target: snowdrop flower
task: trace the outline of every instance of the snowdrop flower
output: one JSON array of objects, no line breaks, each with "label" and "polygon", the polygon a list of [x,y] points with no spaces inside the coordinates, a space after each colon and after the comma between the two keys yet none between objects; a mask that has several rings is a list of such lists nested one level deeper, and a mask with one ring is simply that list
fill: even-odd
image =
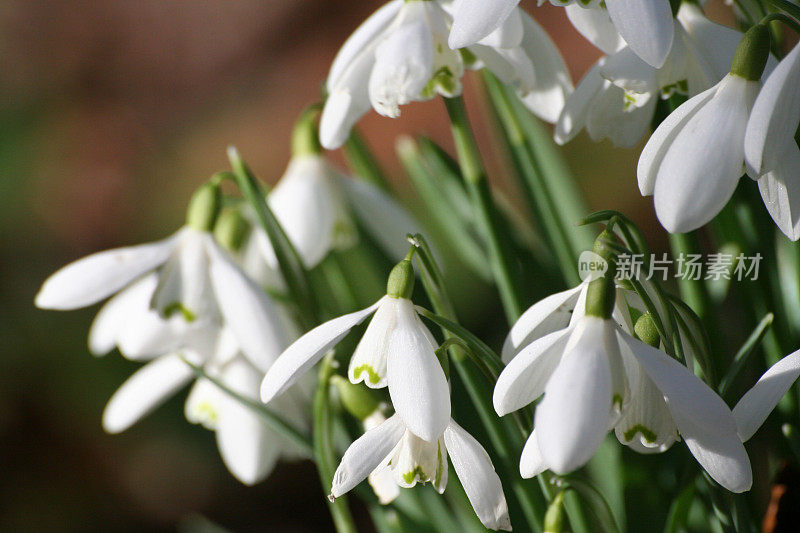
[{"label": "snowdrop flower", "polygon": [[575,6],[568,7],[571,20],[591,41],[608,54],[597,62],[584,77],[574,93],[570,95],[556,125],[555,139],[560,145],[569,142],[584,127],[594,141],[607,138],[616,146],[633,147],[649,129],[659,99],[666,99],[676,92],[694,96],[714,85],[727,73],[741,36],[740,32],[709,21],[697,5],[686,3],[681,6],[674,24],[675,37],[670,52],[661,68],[654,68],[640,58],[620,39],[613,38],[616,33],[610,23],[605,23],[603,9],[585,9]]},{"label": "snowdrop flower", "polygon": [[[166,339],[163,345],[151,341],[168,336],[149,312],[149,307],[164,319],[176,316],[188,324],[196,323],[199,330],[203,324],[221,320],[233,331],[243,351],[252,362],[265,371],[283,347],[288,344],[276,306],[268,298],[232,261],[209,232],[213,228],[219,208],[219,192],[216,186],[208,184],[198,190],[190,203],[186,226],[167,239],[153,243],[115,249],[90,255],[61,269],[46,280],[36,297],[36,306],[47,309],[68,310],[89,306],[131,286],[130,290],[102,310],[94,327],[91,341],[99,352],[118,342],[127,353],[149,355],[166,353],[171,347],[171,339]],[[144,333],[138,341],[147,346],[127,350],[121,336],[132,299],[141,311],[130,317],[142,317],[160,334],[152,337]],[[134,338],[140,330],[131,319],[129,330]],[[149,292],[151,296],[145,307],[141,296]]]},{"label": "snowdrop flower", "polygon": [[494,530],[511,530],[507,506],[500,479],[496,473],[487,453],[477,441],[454,421],[450,419],[443,432],[429,440],[421,439],[405,425],[402,418],[396,414],[367,432],[348,447],[334,475],[330,498],[336,498],[351,490],[376,469],[386,468],[391,471],[394,481],[399,487],[411,488],[418,482],[424,483],[431,482],[438,492],[443,493],[447,485],[448,456],[477,515],[485,527]]},{"label": "snowdrop flower", "polygon": [[[646,62],[657,68],[662,66],[672,45],[674,32],[670,4],[668,0],[605,0],[605,7],[616,28],[634,52]],[[476,42],[485,37],[498,28],[511,14],[519,0],[455,0],[454,21],[449,40],[451,47],[460,48]],[[596,8],[600,4],[599,0],[549,0],[553,5],[564,5],[575,4],[588,9]],[[545,0],[539,0],[540,6]]]},{"label": "snowdrop flower", "polygon": [[374,316],[352,356],[348,371],[349,380],[355,384],[361,382],[372,388],[388,387],[391,399],[396,411],[410,430],[424,440],[433,441],[444,431],[450,416],[449,388],[445,374],[435,354],[436,343],[427,327],[422,323],[410,299],[414,281],[414,275],[410,260],[406,259],[396,265],[389,276],[386,295],[369,308],[336,318],[311,330],[286,349],[267,373],[261,387],[261,399],[266,404],[290,386],[348,334],[350,330],[370,316]]},{"label": "snowdrop flower", "polygon": [[[451,16],[451,3],[440,0],[392,0],[367,19],[344,44],[334,60],[327,82],[328,97],[321,118],[320,139],[324,148],[335,149],[342,145],[356,121],[372,107],[382,116],[399,117],[401,106],[411,102],[432,99],[437,93],[449,98],[461,94],[465,63],[460,52],[447,46]],[[481,42],[472,43],[467,50],[475,61],[467,66],[471,68],[488,68],[504,82],[513,85],[530,109],[546,120],[554,120],[572,86],[563,59],[545,32],[528,16],[521,11],[512,9],[513,13],[503,25]]]},{"label": "snowdrop flower", "polygon": [[[220,454],[229,471],[244,484],[254,485],[267,477],[280,457],[293,459],[302,457],[296,446],[274,431],[251,409],[230,396],[208,380],[199,379],[192,388],[185,405],[186,419],[214,431]],[[214,360],[205,366],[206,373],[219,380],[231,390],[251,400],[257,400],[263,372],[251,364],[239,351],[229,360]],[[273,405],[276,413],[293,426],[305,430],[309,430],[309,417],[310,391],[301,387],[294,387],[275,401]]]},{"label": "snowdrop flower", "polygon": [[[664,120],[651,137],[640,156],[637,170],[640,190],[643,195],[653,195],[657,215],[664,228],[673,233],[682,233],[696,229],[713,219],[730,199],[744,170],[744,136],[750,112],[760,88],[760,78],[769,55],[769,34],[765,26],[757,25],[746,32],[736,53],[731,71],[715,86],[688,100]],[[716,154],[712,159],[708,154]]]},{"label": "snowdrop flower", "polygon": [[[498,379],[493,398],[495,410],[502,416],[525,406],[545,394],[536,408],[534,430],[525,445],[520,459],[520,471],[523,477],[532,477],[547,469],[563,474],[582,466],[593,456],[610,428],[639,418],[636,411],[630,411],[634,401],[644,402],[648,399],[641,396],[642,380],[650,380],[656,391],[655,396],[665,402],[671,418],[693,454],[714,479],[729,490],[739,492],[749,489],[752,480],[749,459],[736,432],[736,423],[730,410],[714,392],[685,367],[664,353],[632,337],[611,319],[614,307],[613,281],[606,277],[592,281],[587,291],[586,314],[569,327],[541,337],[529,345],[509,363]],[[672,434],[668,428],[660,444],[666,445]],[[645,422],[659,431],[663,429],[649,418]],[[641,402],[636,409],[648,414]]]},{"label": "snowdrop flower", "polygon": [[800,151],[794,137],[800,122],[800,100],[795,93],[800,81],[800,46],[796,45],[767,78],[755,102],[748,122],[744,140],[744,151],[749,175],[758,181],[760,192],[767,208],[778,227],[792,240],[800,239]]}]

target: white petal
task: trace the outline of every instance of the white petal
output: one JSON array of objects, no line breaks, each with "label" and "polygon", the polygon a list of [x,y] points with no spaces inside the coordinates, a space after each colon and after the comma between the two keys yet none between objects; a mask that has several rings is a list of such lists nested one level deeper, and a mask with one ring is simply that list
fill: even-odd
[{"label": "white petal", "polygon": [[441,482],[446,480],[446,476],[443,477],[446,467],[446,448],[442,438],[438,438],[430,442],[423,440],[407,429],[390,459],[394,481],[399,486],[405,488],[413,488],[418,483],[426,483],[431,482],[440,494],[445,489]]},{"label": "white petal", "polygon": [[375,313],[351,357],[348,370],[348,378],[354,385],[363,381],[369,388],[382,388],[387,386],[387,358],[390,339],[397,325],[398,307],[401,300],[394,298],[385,298]]},{"label": "white petal", "polygon": [[638,380],[638,387],[628,407],[615,427],[615,433],[620,443],[628,446],[640,453],[659,453],[667,450],[679,438],[676,426],[662,394],[648,376],[641,376]]},{"label": "white petal", "polygon": [[265,404],[287,389],[318,361],[334,346],[349,333],[351,329],[363,321],[377,309],[381,303],[382,299],[368,308],[330,320],[313,329],[301,337],[286,349],[269,369],[261,385],[261,399]]},{"label": "white petal", "polygon": [[343,78],[354,65],[373,55],[375,42],[383,31],[388,27],[403,5],[403,0],[392,0],[373,13],[350,35],[338,52],[332,63],[330,72],[327,79],[328,90],[332,92]]},{"label": "white petal", "polygon": [[556,473],[565,474],[585,464],[593,456],[606,434],[611,416],[612,400],[612,377],[607,353],[614,348],[613,323],[593,317],[586,317],[578,324],[572,334],[561,362],[546,385],[544,397],[536,409],[535,422],[539,447],[546,464]]},{"label": "white petal", "polygon": [[164,317],[182,314],[189,321],[203,317],[207,317],[216,310],[208,278],[208,259],[205,244],[213,239],[209,233],[187,228],[183,231],[175,249],[169,259],[159,271],[159,281],[152,298],[151,306]]},{"label": "white petal", "polygon": [[365,181],[357,179],[351,179],[341,176],[339,182],[353,212],[363,227],[383,250],[395,261],[401,261],[408,251],[409,245],[406,239],[406,234],[412,234],[421,232],[421,227],[402,206],[391,197],[378,188]]},{"label": "white petal", "polygon": [[517,5],[520,0],[493,0],[488,2],[484,0],[456,0],[453,12],[453,23],[449,38],[449,46],[453,49],[463,48],[484,38],[497,29],[511,13]]},{"label": "white petal", "polygon": [[778,227],[790,240],[797,241],[800,236],[800,150],[792,141],[793,145],[786,153],[776,168],[758,179],[758,184],[764,204]]},{"label": "white petal", "polygon": [[408,429],[422,439],[431,442],[439,438],[450,420],[450,402],[449,387],[443,370],[434,352],[434,348],[424,330],[425,326],[420,321],[410,301],[399,298],[400,305],[407,305],[406,309],[400,308],[397,317],[398,322],[389,342],[387,368],[388,386],[392,403]]},{"label": "white petal", "polygon": [[621,347],[630,351],[647,375],[668,401],[668,406],[671,413],[681,412],[683,417],[698,426],[719,434],[736,432],[736,424],[728,406],[711,388],[680,363],[663,352],[644,343],[618,330],[617,336]]},{"label": "white petal", "polygon": [[577,3],[565,6],[566,13],[570,21],[577,31],[593,44],[607,55],[613,54],[626,44],[611,21],[606,10],[601,8],[585,8]]},{"label": "white petal", "polygon": [[103,427],[109,433],[118,433],[123,431],[151,412],[171,396],[190,382],[194,375],[193,369],[185,363],[178,354],[170,354],[159,358],[147,364],[131,376],[114,394],[109,401],[103,413]]},{"label": "white petal", "polygon": [[153,243],[114,249],[93,254],[69,264],[52,275],[45,281],[35,299],[36,306],[44,309],[67,310],[75,309],[91,305],[115,293],[143,274],[165,262],[173,249],[179,233],[164,240]]},{"label": "white petal", "polygon": [[606,4],[610,18],[622,37],[628,44],[634,52],[651,65],[657,68],[662,66],[671,48],[674,35],[674,25],[669,0],[606,0]]},{"label": "white petal", "polygon": [[[228,469],[238,480],[247,485],[253,485],[264,479],[272,470],[278,458],[280,447],[279,437],[271,431],[252,409],[227,395],[220,397],[219,417],[216,432],[217,444],[221,455]],[[222,372],[222,381],[234,391],[252,400],[257,400],[261,372],[244,360],[240,358],[231,362]]]},{"label": "white petal", "polygon": [[349,491],[361,482],[387,458],[404,434],[405,428],[399,416],[394,415],[378,426],[368,431],[358,439],[352,443],[345,453],[333,477],[333,482],[331,493],[335,498]]},{"label": "white petal", "polygon": [[529,87],[521,87],[518,93],[525,104],[533,113],[546,122],[555,123],[558,119],[567,99],[573,90],[570,74],[558,48],[544,29],[531,17],[526,13],[522,12],[522,19],[525,31],[522,46],[527,56],[531,59],[533,67],[533,84]]},{"label": "white petal", "polygon": [[652,135],[645,146],[639,158],[637,170],[639,188],[642,195],[648,196],[653,194],[655,187],[657,173],[664,157],[675,138],[682,130],[686,124],[713,96],[716,92],[716,87],[712,87],[704,92],[688,100],[669,115],[659,126]]},{"label": "white petal", "polygon": [[216,243],[208,242],[208,250],[210,258],[210,277],[220,310],[227,326],[236,338],[244,355],[264,373],[269,368],[288,343],[287,335],[283,328],[283,320],[277,307],[269,298],[266,293],[242,272]]},{"label": "white petal", "polygon": [[689,3],[681,3],[677,18],[690,40],[692,46],[696,51],[698,57],[709,67],[714,78],[720,80],[729,73],[733,57],[743,34],[736,30],[710,21],[703,13],[699,6]]},{"label": "white petal", "polygon": [[494,530],[512,530],[506,501],[500,479],[496,473],[488,455],[478,441],[452,420],[444,433],[444,439],[451,462],[477,515],[485,527]]},{"label": "white petal", "polygon": [[[715,96],[692,117],[671,143],[658,169],[654,191],[654,201],[657,215],[664,228],[673,233],[681,233],[696,229],[713,219],[729,200],[743,172],[743,143],[749,110],[758,90],[758,82],[750,82],[735,76],[729,76],[722,81]],[[708,153],[718,154],[719,157],[709,158]]]},{"label": "white petal", "polygon": [[520,459],[520,473],[522,478],[527,479],[534,477],[544,472],[547,468],[540,451],[535,428],[528,438],[522,451]]},{"label": "white petal", "polygon": [[564,328],[569,324],[579,294],[587,287],[583,283],[575,287],[549,296],[541,300],[526,310],[512,327],[504,343],[502,351],[502,361],[507,364],[516,354],[520,349],[534,340]]},{"label": "white petal", "polygon": [[736,432],[720,434],[710,430],[706,427],[695,425],[692,420],[684,417],[684,413],[673,411],[673,416],[681,434],[689,449],[700,464],[714,480],[728,490],[737,493],[744,492],[750,489],[752,484],[752,473],[749,458],[745,449]]},{"label": "white petal", "polygon": [[747,128],[745,139],[745,154],[749,165],[757,176],[776,169],[785,157],[789,150],[797,150],[795,135],[800,123],[800,100],[797,96],[797,88],[800,84],[800,45],[796,45],[766,80],[753,107]]},{"label": "white petal", "polygon": [[600,68],[603,64],[605,58],[601,58],[585,75],[574,91],[567,99],[556,124],[554,138],[557,143],[562,145],[571,140],[585,127],[587,116],[596,96],[603,87],[604,81],[600,74]]},{"label": "white petal", "polygon": [[736,421],[739,436],[744,443],[758,430],[781,399],[800,375],[800,351],[797,351],[783,358],[767,370],[753,387],[746,392],[733,409],[733,415]]},{"label": "white petal", "polygon": [[150,274],[121,291],[113,297],[100,309],[91,326],[89,333],[89,347],[91,352],[96,355],[103,355],[114,349],[121,331],[123,330],[131,314],[141,310],[142,304],[146,310],[157,281],[156,274]]},{"label": "white petal", "polygon": [[338,175],[322,155],[293,157],[281,179],[268,198],[270,207],[307,268],[313,268],[336,246],[353,244],[355,238],[355,231],[349,218],[347,208],[337,185]]},{"label": "white petal", "polygon": [[368,475],[368,481],[381,505],[387,505],[396,499],[400,494],[400,487],[395,483],[392,472],[387,461],[380,465]]},{"label": "white petal", "polygon": [[[401,114],[398,107],[419,99],[423,90],[434,75],[434,43],[430,28],[423,20],[414,19],[394,29],[378,46],[376,52],[375,65],[369,78],[369,93],[370,101],[375,111],[384,116],[395,118]],[[425,8],[414,3],[405,3],[405,10]]]},{"label": "white petal", "polygon": [[490,47],[499,48],[511,48],[518,47],[522,41],[524,34],[524,30],[522,20],[524,13],[521,9],[512,9],[507,18],[503,21],[499,27],[478,42],[479,44]]},{"label": "white petal", "polygon": [[502,416],[519,409],[532,402],[542,394],[549,379],[561,361],[563,352],[569,338],[570,330],[564,329],[547,335],[536,340],[525,348],[507,365],[498,378],[493,395],[493,404],[496,412]]},{"label": "white petal", "polygon": [[356,72],[362,76],[364,80],[356,80],[353,84],[362,83],[364,88],[360,90],[350,89],[336,89],[329,94],[325,102],[320,120],[320,141],[323,147],[328,150],[334,150],[342,146],[350,135],[350,131],[357,121],[371,108],[366,89],[370,70],[365,68]]},{"label": "white petal", "polygon": [[652,92],[658,90],[656,82],[656,70],[640,58],[629,47],[625,47],[616,53],[608,56],[600,71],[603,77],[623,89],[640,93]]},{"label": "white petal", "polygon": [[637,144],[648,129],[651,123],[657,100],[657,93],[642,93],[626,92],[608,81],[604,81],[602,88],[593,101],[586,120],[586,129],[592,139],[597,142],[607,137],[614,145],[624,147],[632,147]]}]

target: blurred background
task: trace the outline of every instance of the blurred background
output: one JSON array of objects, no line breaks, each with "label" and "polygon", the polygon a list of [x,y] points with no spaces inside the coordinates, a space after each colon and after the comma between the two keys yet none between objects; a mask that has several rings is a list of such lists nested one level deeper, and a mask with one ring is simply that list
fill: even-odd
[{"label": "blurred background", "polygon": [[[92,2],[5,0],[0,4],[0,213],[0,339],[2,366],[0,373],[0,531],[158,531],[205,524],[203,517],[237,531],[323,531],[330,528],[321,489],[311,463],[281,465],[265,483],[250,489],[235,482],[219,460],[212,433],[184,422],[181,395],[122,435],[107,436],[100,427],[101,412],[112,391],[137,367],[115,353],[97,361],[86,350],[86,332],[96,309],[59,313],[35,310],[32,298],[45,277],[71,260],[102,249],[160,238],[181,226],[189,193],[216,171],[227,168],[225,146],[235,144],[262,181],[275,183],[288,161],[289,130],[298,113],[317,98],[331,61],[342,42],[382,1],[319,0],[210,2],[141,0]],[[613,207],[631,216],[652,238],[656,251],[666,244],[656,233],[650,200],[639,197],[634,174],[637,150],[617,150],[607,143],[594,144],[583,134],[563,150],[593,209]],[[404,107],[401,121],[369,114],[359,126],[404,197],[414,204],[394,153],[394,140],[402,133],[425,133],[451,151],[446,115],[440,100]],[[599,54],[571,28],[562,9],[522,3],[549,32],[566,58],[576,83]],[[515,197],[501,151],[492,149],[490,115],[480,100],[480,87],[473,74],[466,82],[469,104],[494,184]],[[724,17],[721,0],[711,11]]]}]

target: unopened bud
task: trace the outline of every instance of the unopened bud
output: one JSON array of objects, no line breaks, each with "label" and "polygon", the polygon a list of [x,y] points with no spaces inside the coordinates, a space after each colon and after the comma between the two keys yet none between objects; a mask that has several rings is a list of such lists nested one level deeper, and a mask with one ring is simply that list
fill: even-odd
[{"label": "unopened bud", "polygon": [[223,212],[219,217],[214,228],[214,236],[219,244],[231,252],[236,252],[240,250],[242,245],[250,230],[250,225],[238,209],[230,209]]},{"label": "unopened bud", "polygon": [[654,320],[651,314],[648,312],[639,317],[634,326],[634,331],[637,337],[645,343],[656,348],[660,345],[660,337]]},{"label": "unopened bud", "polygon": [[201,231],[211,231],[215,224],[221,205],[221,194],[218,185],[208,182],[197,189],[190,200],[187,212],[186,225]]},{"label": "unopened bud", "polygon": [[347,379],[339,375],[335,375],[331,377],[331,383],[336,389],[343,407],[353,416],[362,422],[379,408],[381,402],[376,392],[366,387],[353,384]]}]

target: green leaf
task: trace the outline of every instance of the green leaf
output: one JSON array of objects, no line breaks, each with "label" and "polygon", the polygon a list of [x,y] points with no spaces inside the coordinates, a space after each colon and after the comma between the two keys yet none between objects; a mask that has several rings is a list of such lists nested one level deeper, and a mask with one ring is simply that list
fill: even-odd
[{"label": "green leaf", "polygon": [[775,316],[771,313],[767,313],[762,319],[737,352],[728,368],[719,385],[719,391],[721,395],[725,396],[730,390],[732,384],[747,362],[749,357],[761,342],[772,324]]}]

